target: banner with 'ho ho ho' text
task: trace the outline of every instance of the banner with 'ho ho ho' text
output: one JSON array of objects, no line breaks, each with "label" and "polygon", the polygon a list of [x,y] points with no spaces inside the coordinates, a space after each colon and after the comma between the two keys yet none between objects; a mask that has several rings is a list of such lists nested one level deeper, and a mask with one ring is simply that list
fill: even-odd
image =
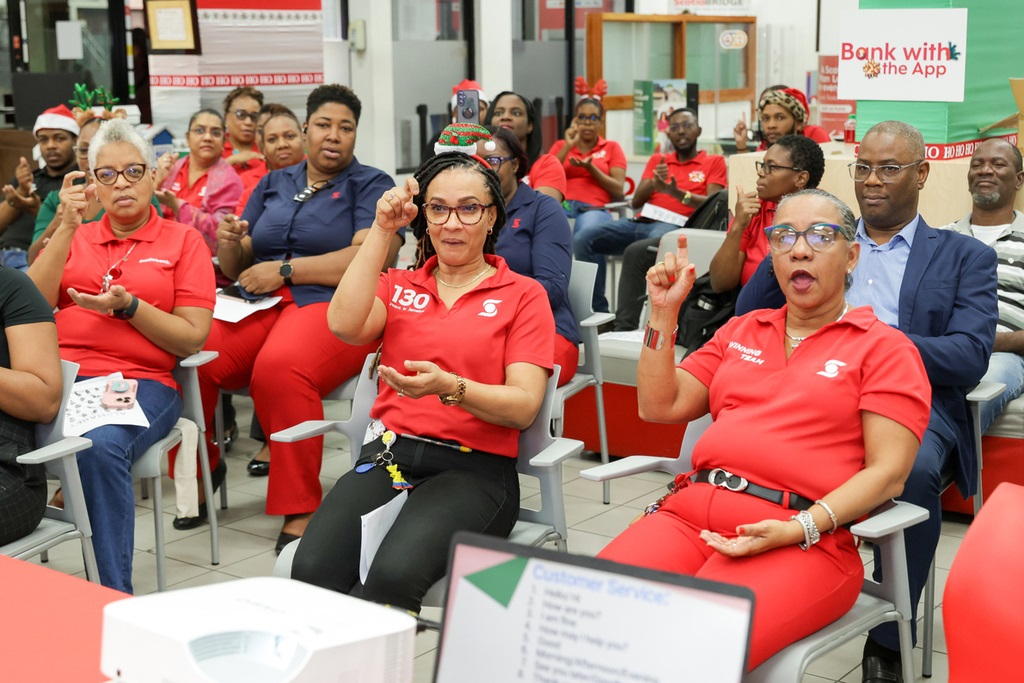
[{"label": "banner with 'ho ho ho' text", "polygon": [[841,13],[838,94],[840,99],[946,102],[960,102],[964,101],[965,67],[967,56],[967,9],[953,9],[854,10]]}]

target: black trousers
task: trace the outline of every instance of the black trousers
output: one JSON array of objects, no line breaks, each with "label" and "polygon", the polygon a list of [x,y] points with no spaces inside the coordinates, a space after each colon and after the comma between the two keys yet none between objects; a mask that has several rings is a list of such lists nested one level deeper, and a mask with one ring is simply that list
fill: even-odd
[{"label": "black trousers", "polygon": [[[393,489],[391,477],[382,465],[361,473],[353,470],[342,476],[311,519],[293,562],[292,578],[373,601],[418,612],[425,592],[446,574],[450,542],[456,531],[465,530],[503,537],[509,534],[517,519],[519,507],[519,482],[514,459],[481,452],[464,453],[448,448],[398,438],[391,450],[404,478],[414,485],[397,519],[383,540],[372,563],[365,585],[359,583],[361,516],[392,500],[400,491]],[[383,448],[379,438],[363,446],[359,463],[370,463]]]},{"label": "black trousers", "polygon": [[25,466],[14,462],[0,461],[0,545],[4,545],[25,536],[35,530],[43,516],[47,499],[47,489],[44,469],[42,465]]},{"label": "black trousers", "polygon": [[618,305],[615,312],[614,331],[628,331],[637,329],[647,292],[646,281],[646,273],[657,261],[658,255],[657,250],[661,237],[639,240],[629,245],[624,251],[617,296]]}]

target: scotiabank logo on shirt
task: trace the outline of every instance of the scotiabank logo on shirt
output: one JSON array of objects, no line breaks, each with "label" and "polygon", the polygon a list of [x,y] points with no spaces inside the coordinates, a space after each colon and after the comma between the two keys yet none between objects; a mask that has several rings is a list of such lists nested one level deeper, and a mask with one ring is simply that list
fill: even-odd
[{"label": "scotiabank logo on shirt", "polygon": [[396,285],[394,287],[394,293],[390,303],[391,307],[406,311],[417,313],[423,313],[429,303],[430,298],[428,294]]}]

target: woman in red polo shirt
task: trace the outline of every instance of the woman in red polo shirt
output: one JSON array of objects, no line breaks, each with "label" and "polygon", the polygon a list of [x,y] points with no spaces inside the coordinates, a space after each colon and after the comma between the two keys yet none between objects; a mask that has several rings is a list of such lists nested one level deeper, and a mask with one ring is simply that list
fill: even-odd
[{"label": "woman in red polo shirt", "polygon": [[556,142],[549,151],[563,163],[567,181],[564,205],[568,216],[576,219],[575,231],[607,222],[613,219],[608,211],[597,209],[612,201],[621,201],[624,197],[624,184],[627,164],[624,152],[617,142],[605,139],[599,135],[603,117],[603,107],[597,96],[587,95],[576,104],[574,121],[566,131],[564,139]]},{"label": "woman in red polo shirt", "polygon": [[[102,123],[90,146],[89,159],[94,185],[72,184],[85,173],[75,171],[66,175],[60,194],[62,221],[28,272],[50,306],[54,308],[61,356],[80,365],[80,378],[103,377],[120,371],[125,379],[137,380],[137,403],[148,420],[148,427],[112,423],[83,433],[94,444],[78,456],[101,582],[108,587],[131,593],[135,517],[131,464],[176,423],[183,405],[171,372],[178,359],[201,350],[210,330],[215,295],[212,261],[200,235],[191,227],[163,218],[150,204],[155,185],[150,145],[123,119]],[[85,224],[81,221],[94,192],[106,212],[101,220]],[[223,480],[225,468],[221,465],[213,475],[215,486]]]},{"label": "woman in red polo shirt", "polygon": [[257,145],[257,120],[264,103],[264,96],[262,92],[252,87],[244,86],[233,89],[224,99],[225,142],[222,155],[226,161],[241,173],[263,160],[263,156]]},{"label": "woman in red polo shirt", "polygon": [[205,109],[193,114],[186,137],[190,151],[185,157],[176,160],[168,152],[158,162],[157,178],[160,188],[154,193],[164,208],[163,217],[194,226],[203,237],[212,255],[217,255],[216,229],[222,217],[234,211],[243,189],[242,182],[234,169],[222,159],[225,133],[224,121],[219,113],[211,109]]},{"label": "woman in red polo shirt", "polygon": [[542,154],[542,132],[533,107],[529,100],[524,96],[512,91],[504,91],[498,95],[490,106],[483,125],[500,127],[511,131],[517,138],[520,145],[527,154],[528,162],[522,182],[538,192],[552,197],[561,203],[565,197],[566,187],[565,171],[562,166],[562,161],[551,154]]}]

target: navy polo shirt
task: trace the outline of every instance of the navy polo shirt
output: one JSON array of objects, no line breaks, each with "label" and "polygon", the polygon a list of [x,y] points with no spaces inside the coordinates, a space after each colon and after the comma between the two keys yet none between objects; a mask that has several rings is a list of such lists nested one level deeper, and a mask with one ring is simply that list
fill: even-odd
[{"label": "navy polo shirt", "polygon": [[579,345],[579,334],[568,296],[568,287],[572,261],[572,232],[561,204],[551,197],[540,193],[521,182],[511,202],[507,205],[508,223],[500,230],[495,252],[504,259],[512,271],[537,280],[545,289],[553,312],[557,333],[575,344]]},{"label": "navy polo shirt", "polygon": [[[248,222],[256,262],[273,261],[326,254],[350,246],[355,232],[372,226],[377,201],[386,191],[394,187],[394,180],[381,170],[361,164],[354,159],[345,169],[305,202],[297,202],[293,198],[306,187],[307,161],[269,173],[260,180],[253,192],[241,217]],[[335,287],[321,285],[293,285],[290,292],[299,306],[331,300]],[[398,233],[404,239],[404,229]]]}]

